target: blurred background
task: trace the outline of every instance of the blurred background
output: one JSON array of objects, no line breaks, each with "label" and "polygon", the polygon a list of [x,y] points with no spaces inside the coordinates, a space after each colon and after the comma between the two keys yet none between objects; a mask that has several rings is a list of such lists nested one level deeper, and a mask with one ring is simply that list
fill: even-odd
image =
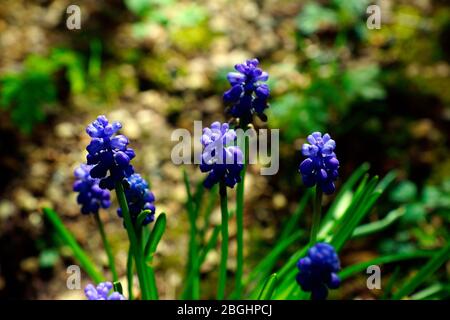
[{"label": "blurred background", "polygon": [[[206,126],[216,120],[227,121],[221,96],[228,87],[226,76],[235,64],[256,56],[270,76],[271,99],[268,124],[256,122],[256,127],[280,128],[280,172],[274,176],[260,176],[258,165],[251,166],[246,184],[245,241],[246,271],[268,253],[285,218],[292,213],[299,198],[306,191],[296,170],[302,158],[299,149],[311,131],[328,131],[337,142],[337,154],[341,163],[341,183],[363,162],[371,163],[370,173],[382,175],[395,168],[399,179],[381,200],[368,219],[375,220],[385,216],[391,209],[401,206],[406,211],[400,220],[381,234],[352,242],[342,251],[343,266],[382,254],[440,247],[449,237],[450,207],[450,9],[446,1],[430,0],[328,0],[318,1],[284,0],[247,0],[182,1],[170,0],[50,1],[1,0],[0,8],[0,299],[55,299],[82,298],[82,291],[66,289],[66,267],[74,262],[69,251],[44,219],[41,210],[44,205],[53,207],[96,263],[107,271],[107,260],[93,218],[81,215],[72,188],[74,167],[85,160],[85,146],[90,142],[84,127],[100,114],[123,123],[123,129],[137,153],[134,165],[150,182],[156,198],[157,212],[167,212],[168,225],[154,262],[161,298],[175,298],[180,295],[187,252],[188,220],[185,208],[186,195],[182,180],[182,168],[172,164],[170,135],[174,128],[193,129],[193,120],[202,120]],[[128,246],[122,223],[112,208],[100,213],[115,252],[119,271],[124,278]],[[362,275],[345,282],[334,298],[381,298],[383,290],[368,290],[365,285],[366,277]],[[211,251],[202,269],[202,298],[214,298],[216,272],[219,258],[216,251]],[[381,8],[381,30],[368,30],[366,7],[378,3]],[[81,30],[68,30],[66,9],[71,3],[81,7]],[[202,175],[195,166],[184,166],[194,183],[201,181]],[[432,278],[449,282],[450,268],[448,264]],[[235,256],[235,223],[231,221],[230,257]],[[394,266],[382,268],[384,282],[395,270]],[[221,223],[218,207],[213,213],[213,223]],[[309,212],[303,218],[302,225],[309,226]],[[234,271],[234,259],[230,259],[229,270]],[[85,275],[81,283],[90,282]],[[326,205],[334,198],[326,197]]]}]

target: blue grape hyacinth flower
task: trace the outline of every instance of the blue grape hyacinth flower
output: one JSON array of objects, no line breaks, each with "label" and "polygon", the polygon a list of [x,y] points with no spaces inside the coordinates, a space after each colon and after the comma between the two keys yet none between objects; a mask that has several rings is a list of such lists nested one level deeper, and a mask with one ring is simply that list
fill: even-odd
[{"label": "blue grape hyacinth flower", "polygon": [[332,194],[335,190],[335,186],[334,181],[336,181],[338,177],[339,162],[334,152],[336,145],[335,141],[331,139],[330,135],[328,133],[323,135],[319,132],[314,132],[306,138],[309,143],[305,143],[302,148],[302,154],[307,157],[299,166],[299,170],[302,176],[303,182],[307,188],[316,185],[326,194]]},{"label": "blue grape hyacinth flower", "polygon": [[329,244],[325,243],[317,243],[308,250],[307,256],[299,260],[297,264],[299,271],[296,278],[297,282],[301,287],[303,291],[311,292],[311,298],[314,300],[325,300],[328,294],[328,289],[337,289],[341,283],[337,273],[340,269],[340,263],[339,258],[333,247]]},{"label": "blue grape hyacinth flower", "polygon": [[92,213],[97,214],[100,208],[109,208],[111,204],[110,197],[110,191],[99,188],[99,179],[95,179],[90,176],[90,172],[93,167],[89,165],[83,164],[78,167],[74,170],[74,175],[76,179],[73,185],[73,190],[79,193],[77,197],[77,201],[81,206],[81,213],[86,214]]},{"label": "blue grape hyacinth flower", "polygon": [[215,184],[223,180],[227,186],[232,188],[237,183],[241,181],[240,173],[243,168],[243,154],[241,150],[238,146],[228,145],[235,142],[237,138],[235,130],[229,128],[228,123],[213,122],[210,128],[207,127],[203,129],[203,134],[201,138],[201,142],[204,148],[201,157],[200,171],[205,172],[209,172],[209,174],[205,180],[203,185],[207,188],[211,188]]},{"label": "blue grape hyacinth flower", "polygon": [[118,292],[112,292],[110,295],[110,291],[114,288],[111,282],[101,282],[96,286],[89,284],[85,287],[84,291],[86,296],[88,300],[126,300],[126,299],[123,295]]},{"label": "blue grape hyacinth flower", "polygon": [[263,111],[269,107],[267,101],[270,94],[270,90],[267,84],[262,82],[268,81],[268,73],[263,71],[258,67],[259,63],[258,59],[251,59],[241,64],[237,64],[235,68],[237,72],[230,72],[227,77],[229,82],[232,87],[224,93],[223,98],[224,102],[228,105],[230,105],[229,113],[233,116],[240,119],[242,123],[250,123],[252,119],[252,115],[256,113],[262,121],[267,121],[267,118]]},{"label": "blue grape hyacinth flower", "polygon": [[87,164],[94,165],[89,174],[93,177],[100,179],[99,186],[104,189],[112,190],[117,182],[121,182],[124,178],[134,173],[134,170],[129,161],[135,157],[134,149],[128,148],[129,141],[127,137],[123,135],[116,135],[117,131],[121,129],[122,125],[118,122],[109,123],[108,119],[103,115],[101,115],[85,129],[92,139],[90,143],[86,148],[88,152],[87,159]]},{"label": "blue grape hyacinth flower", "polygon": [[[141,175],[135,173],[130,176],[124,180],[125,190],[125,194],[128,204],[129,211],[134,224],[137,218],[141,211],[145,210],[149,210],[152,214],[148,214],[142,223],[144,226],[154,221],[155,208],[154,203],[155,199],[154,194],[150,191],[149,186],[146,180],[141,177]],[[122,217],[122,210],[119,208],[117,212],[120,217]]]}]

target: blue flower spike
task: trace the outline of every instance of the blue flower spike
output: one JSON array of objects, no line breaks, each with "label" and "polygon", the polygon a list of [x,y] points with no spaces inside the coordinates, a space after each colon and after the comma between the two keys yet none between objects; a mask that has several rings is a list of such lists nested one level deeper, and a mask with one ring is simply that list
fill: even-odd
[{"label": "blue flower spike", "polygon": [[109,123],[108,119],[102,114],[86,128],[86,131],[91,138],[91,141],[87,148],[88,153],[87,158],[87,164],[93,166],[90,172],[92,178],[100,179],[99,188],[113,190],[116,182],[121,182],[126,177],[134,173],[134,169],[129,162],[136,156],[134,150],[128,147],[129,141],[127,137],[123,135],[115,135],[123,126],[118,122]]},{"label": "blue flower spike", "polygon": [[73,185],[73,190],[79,193],[77,197],[77,201],[81,206],[81,212],[84,214],[97,214],[100,208],[106,209],[110,207],[111,203],[110,198],[110,192],[107,190],[101,189],[99,185],[100,180],[91,177],[90,172],[93,166],[82,164],[74,170],[74,175],[76,179]]},{"label": "blue flower spike", "polygon": [[[125,190],[125,194],[128,204],[129,211],[134,224],[136,222],[137,218],[141,211],[145,210],[149,210],[151,213],[147,215],[142,223],[144,226],[154,221],[155,207],[154,203],[155,199],[154,194],[150,191],[149,186],[146,180],[142,178],[140,174],[135,173],[130,176],[124,180]],[[122,212],[120,208],[117,211],[119,217],[122,217]]]},{"label": "blue flower spike", "polygon": [[113,288],[113,284],[110,282],[101,282],[96,286],[89,284],[85,287],[84,291],[86,296],[88,300],[126,300],[126,299],[123,295],[118,292],[114,292],[110,293]]},{"label": "blue flower spike", "polygon": [[297,264],[299,271],[296,278],[297,283],[299,284],[303,291],[311,292],[311,298],[314,300],[324,300],[328,295],[328,289],[337,289],[341,283],[337,273],[340,269],[340,263],[339,258],[333,247],[327,243],[317,243],[309,249],[307,255],[299,260]]},{"label": "blue flower spike", "polygon": [[307,158],[300,164],[299,169],[304,183],[306,187],[312,187],[316,185],[326,194],[331,195],[335,190],[335,186],[334,181],[336,181],[338,177],[339,162],[334,152],[336,145],[335,141],[331,139],[330,135],[328,133],[323,135],[319,132],[314,132],[306,138],[309,143],[305,143],[302,148],[302,154]]},{"label": "blue flower spike", "polygon": [[232,145],[237,139],[236,132],[232,129],[230,129],[228,123],[213,122],[210,128],[207,127],[203,129],[203,134],[201,138],[201,142],[204,148],[201,157],[200,171],[205,172],[210,172],[204,182],[204,186],[209,189],[218,182],[224,181],[227,186],[233,188],[235,184],[241,181],[240,173],[243,168],[243,154],[241,150],[238,146]]},{"label": "blue flower spike", "polygon": [[241,123],[247,124],[251,122],[253,114],[256,114],[263,121],[267,121],[267,116],[263,113],[268,106],[267,100],[268,100],[270,94],[270,90],[266,82],[269,76],[267,72],[262,71],[262,69],[258,68],[259,63],[258,59],[251,59],[242,64],[238,64],[234,67],[237,72],[230,72],[227,77],[231,87],[229,90],[224,93],[223,98],[224,102],[228,105],[230,105],[229,112],[234,117],[239,118]]}]

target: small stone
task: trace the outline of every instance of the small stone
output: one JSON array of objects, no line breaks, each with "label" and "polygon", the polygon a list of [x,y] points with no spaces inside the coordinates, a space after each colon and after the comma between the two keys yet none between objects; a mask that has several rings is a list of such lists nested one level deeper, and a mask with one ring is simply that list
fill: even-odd
[{"label": "small stone", "polygon": [[49,171],[49,167],[45,162],[41,161],[32,164],[30,172],[33,177],[42,177],[47,175]]},{"label": "small stone", "polygon": [[12,216],[14,213],[16,209],[14,203],[8,200],[1,200],[0,203],[0,220],[5,220]]},{"label": "small stone", "polygon": [[19,189],[15,194],[15,199],[16,203],[20,204],[20,208],[25,210],[28,211],[32,211],[37,209],[38,204],[38,200],[28,191],[24,189]]},{"label": "small stone", "polygon": [[34,212],[29,215],[28,219],[33,226],[39,226],[42,222],[42,217],[38,212]]},{"label": "small stone", "polygon": [[286,198],[283,194],[279,193],[277,193],[273,196],[272,201],[274,208],[278,210],[283,208],[286,207],[287,203],[287,199]]},{"label": "small stone", "polygon": [[20,266],[20,268],[24,271],[31,273],[35,273],[39,268],[39,262],[37,257],[30,257],[21,261]]},{"label": "small stone", "polygon": [[68,122],[64,122],[57,125],[56,125],[55,129],[55,133],[57,136],[57,137],[66,139],[69,138],[73,137],[76,135],[76,131],[73,124],[72,124]]}]

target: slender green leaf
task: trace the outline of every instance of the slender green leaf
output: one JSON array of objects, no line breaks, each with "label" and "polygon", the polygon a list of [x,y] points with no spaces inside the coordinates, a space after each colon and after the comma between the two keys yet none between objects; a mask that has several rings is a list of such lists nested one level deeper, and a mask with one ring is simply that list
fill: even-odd
[{"label": "slender green leaf", "polygon": [[395,171],[389,171],[379,183],[376,188],[376,189],[382,191],[383,193],[395,179],[397,175]]},{"label": "slender green leaf", "polygon": [[436,283],[412,295],[411,294],[411,299],[414,300],[426,300],[435,299],[438,294],[443,293],[445,294],[437,298],[442,299],[446,297],[450,294],[450,284],[445,285],[441,283]]},{"label": "slender green leaf", "polygon": [[342,223],[348,214],[352,212],[360,199],[365,194],[369,175],[366,173],[354,192],[350,189],[346,190],[339,199],[337,199],[333,202],[332,207],[335,206],[334,209],[328,211],[321,224],[321,229],[318,238],[321,239],[325,239],[328,235],[332,234],[336,234],[335,228],[342,227],[343,223]]},{"label": "slender green leaf", "polygon": [[208,194],[208,198],[207,203],[203,212],[202,211],[203,219],[203,223],[202,227],[199,231],[199,239],[200,237],[202,243],[206,242],[205,241],[205,235],[208,228],[210,224],[210,218],[217,201],[218,197],[218,193],[217,186],[216,184],[210,191]]},{"label": "slender green leaf", "polygon": [[153,213],[149,210],[144,210],[140,212],[136,220],[136,228],[139,228],[143,223],[147,216],[152,214]]},{"label": "slender green leaf", "polygon": [[244,285],[246,285],[250,282],[258,278],[263,277],[269,273],[273,267],[278,261],[280,257],[285,251],[286,249],[301,238],[303,231],[299,230],[283,241],[277,245],[260,261],[256,267],[252,269],[252,270],[248,276],[244,281]]},{"label": "slender green leaf", "polygon": [[[297,271],[296,265],[299,259],[303,257],[306,253],[309,247],[310,246],[306,245],[291,256],[285,265],[277,272],[278,278],[281,281],[278,287],[278,291],[280,294],[286,291],[288,287],[292,284],[292,279],[295,279],[295,275]],[[258,285],[254,291],[259,293],[262,288],[262,285]],[[276,298],[279,299],[278,295]]]},{"label": "slender green leaf", "polygon": [[270,300],[276,288],[277,282],[277,277],[276,273],[274,273],[267,279],[259,295],[258,300]]},{"label": "slender green leaf", "polygon": [[147,264],[151,263],[155,252],[156,252],[157,247],[165,231],[166,225],[166,214],[164,213],[159,214],[159,215],[151,232],[147,243],[145,247],[145,255],[144,255],[147,262]]},{"label": "slender green leaf", "polygon": [[375,233],[379,232],[387,228],[404,215],[405,211],[405,207],[403,207],[390,211],[386,217],[381,220],[359,226],[354,230],[352,237],[354,238],[366,236]]},{"label": "slender green leaf", "polygon": [[378,177],[373,177],[364,189],[360,191],[361,196],[356,198],[346,212],[340,221],[337,225],[338,229],[333,235],[329,241],[335,248],[338,251],[343,247],[346,242],[351,236],[354,230],[369,211],[372,207],[378,198],[382,194],[379,192],[375,192],[372,194],[373,189],[378,181]]},{"label": "slender green leaf", "polygon": [[294,231],[295,230],[300,228],[299,226],[299,222],[302,214],[305,210],[305,208],[312,194],[312,189],[308,188],[301,198],[296,208],[296,209],[289,219],[285,222],[283,229],[278,239],[279,239],[278,242],[282,242],[282,241],[290,236]]},{"label": "slender green leaf", "polygon": [[431,258],[426,265],[422,267],[412,279],[406,283],[393,295],[393,299],[401,299],[404,297],[409,295],[429,277],[445,263],[450,259],[450,243],[449,243],[444,247]]},{"label": "slender green leaf", "polygon": [[94,265],[92,261],[82,248],[79,245],[73,236],[67,228],[66,228],[56,212],[49,208],[42,208],[45,215],[52,224],[58,234],[64,242],[64,243],[70,247],[75,257],[81,265],[81,266],[94,282],[98,283],[104,281],[105,279]]},{"label": "slender green leaf", "polygon": [[214,228],[214,229],[209,240],[206,245],[201,251],[199,259],[199,266],[201,266],[205,260],[207,255],[211,249],[215,247],[217,245],[218,237],[220,233],[220,225],[219,225]]},{"label": "slender green leaf", "polygon": [[341,188],[333,202],[329,208],[326,215],[324,217],[323,224],[330,220],[335,216],[335,212],[338,207],[341,200],[345,197],[347,193],[352,191],[353,188],[365,173],[369,170],[370,166],[368,163],[364,163],[354,171],[354,172],[346,181]]},{"label": "slender green leaf", "polygon": [[114,291],[119,292],[121,294],[123,294],[123,289],[121,284],[120,281],[115,281],[113,284]]},{"label": "slender green leaf", "polygon": [[415,259],[419,259],[428,258],[433,255],[436,251],[415,251],[417,252],[395,254],[378,257],[370,260],[352,265],[345,268],[339,273],[339,277],[340,277],[342,281],[358,273],[365,271],[369,266],[373,265],[377,265],[386,264],[403,261]]},{"label": "slender green leaf", "polygon": [[401,270],[399,266],[397,266],[394,271],[385,287],[384,286],[383,294],[381,298],[381,300],[386,300],[390,297],[392,293],[392,289],[394,286],[394,285],[400,274],[400,270]]}]

